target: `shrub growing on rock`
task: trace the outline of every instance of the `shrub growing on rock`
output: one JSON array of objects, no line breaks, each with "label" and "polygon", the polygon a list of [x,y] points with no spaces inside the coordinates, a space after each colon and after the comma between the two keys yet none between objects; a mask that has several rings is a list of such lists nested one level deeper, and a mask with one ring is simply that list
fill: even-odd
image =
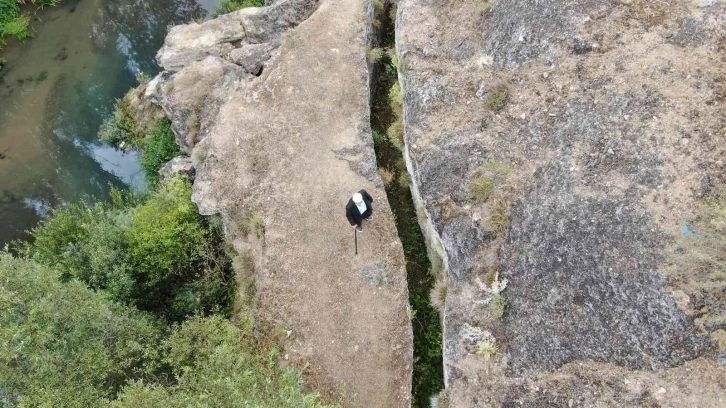
[{"label": "shrub growing on rock", "polygon": [[157,182],[159,178],[159,169],[167,162],[182,153],[175,141],[174,135],[171,127],[171,123],[167,118],[158,119],[156,127],[150,131],[143,148],[140,163],[146,174],[148,181],[152,184]]}]

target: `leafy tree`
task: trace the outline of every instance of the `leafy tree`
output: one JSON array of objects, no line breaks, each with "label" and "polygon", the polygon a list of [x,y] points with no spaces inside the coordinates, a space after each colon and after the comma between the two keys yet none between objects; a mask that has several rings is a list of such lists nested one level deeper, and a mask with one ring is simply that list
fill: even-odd
[{"label": "leafy tree", "polygon": [[160,326],[154,318],[112,301],[102,293],[92,291],[76,280],[60,282],[60,272],[28,259],[16,258],[4,252],[0,256],[0,397],[0,406],[47,407],[83,407],[96,406],[104,399],[113,398],[116,392],[130,379],[139,379],[156,369],[158,360],[157,345],[160,339]]},{"label": "leafy tree", "polygon": [[298,370],[278,365],[276,350],[268,350],[257,344],[252,336],[252,325],[248,322],[242,322],[238,328],[219,316],[203,317],[196,316],[175,327],[172,335],[163,344],[164,362],[171,367],[179,382],[173,385],[154,384],[139,380],[126,386],[111,406],[117,408],[147,407],[152,408],[185,407],[276,407],[324,408],[315,394],[306,394],[303,390],[304,383]]}]

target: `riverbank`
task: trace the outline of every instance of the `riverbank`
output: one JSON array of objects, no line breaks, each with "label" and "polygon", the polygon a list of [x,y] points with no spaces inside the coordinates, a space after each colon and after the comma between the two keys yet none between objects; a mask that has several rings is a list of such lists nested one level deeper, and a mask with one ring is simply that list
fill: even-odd
[{"label": "riverbank", "polygon": [[0,74],[0,147],[0,210],[4,222],[0,227],[0,247],[14,239],[29,237],[24,232],[46,216],[50,208],[94,197],[101,199],[108,197],[109,187],[144,189],[144,178],[135,153],[125,154],[99,141],[96,133],[103,120],[111,113],[115,100],[136,84],[136,73],[143,72],[150,76],[158,72],[155,55],[166,34],[167,26],[203,18],[216,8],[216,4],[201,5],[197,2],[185,0],[166,0],[153,2],[140,13],[130,0],[88,1],[64,4],[43,10],[43,23],[35,26],[35,38],[24,43],[15,42],[2,51],[7,62]]}]

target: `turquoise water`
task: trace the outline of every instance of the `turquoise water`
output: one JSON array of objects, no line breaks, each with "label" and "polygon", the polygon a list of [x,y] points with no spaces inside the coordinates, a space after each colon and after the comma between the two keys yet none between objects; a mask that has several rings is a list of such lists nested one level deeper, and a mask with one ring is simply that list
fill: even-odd
[{"label": "turquoise water", "polygon": [[11,43],[0,55],[9,62],[0,73],[0,247],[11,240],[25,237],[25,232],[46,215],[51,207],[94,197],[105,198],[111,186],[144,189],[144,180],[135,153],[122,153],[98,141],[97,131],[103,119],[111,112],[114,101],[136,84],[135,75],[141,72],[153,77],[159,70],[154,58],[170,26],[206,18],[220,0],[65,0],[62,6],[41,11],[35,24],[36,37],[22,44]]}]

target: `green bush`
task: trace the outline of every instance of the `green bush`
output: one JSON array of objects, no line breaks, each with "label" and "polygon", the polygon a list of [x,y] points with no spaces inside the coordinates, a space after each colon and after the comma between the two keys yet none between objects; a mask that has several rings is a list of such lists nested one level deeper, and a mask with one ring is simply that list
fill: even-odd
[{"label": "green bush", "polygon": [[203,406],[226,407],[298,407],[323,408],[316,395],[303,392],[304,384],[299,371],[292,368],[280,366],[277,362],[278,352],[257,343],[252,335],[252,326],[248,320],[241,322],[239,329],[217,315],[204,318],[196,316],[175,327],[172,335],[163,343],[164,362],[169,365],[178,380],[176,384],[167,386],[140,381],[133,382],[120,393],[118,400],[111,404],[112,408],[143,407],[155,408]]},{"label": "green bush", "polygon": [[145,172],[149,182],[153,184],[158,182],[159,176],[158,170],[167,162],[181,153],[179,148],[175,141],[174,135],[171,127],[171,123],[167,118],[158,119],[156,127],[151,130],[145,141],[142,151],[140,163]]},{"label": "green bush", "polygon": [[130,379],[141,378],[156,371],[158,358],[157,348],[161,327],[157,321],[149,316],[109,300],[105,294],[92,291],[76,280],[60,283],[60,272],[28,259],[15,258],[3,252],[0,256],[0,370],[0,389],[5,400],[0,399],[0,406],[37,407],[81,407],[98,406],[102,399],[111,398]]},{"label": "green bush", "polygon": [[52,216],[31,231],[34,241],[23,250],[38,261],[48,265],[57,265],[66,279],[77,278],[93,289],[107,291],[116,300],[134,304],[143,310],[152,311],[175,321],[195,311],[209,312],[220,307],[229,314],[234,290],[230,260],[225,251],[221,228],[208,225],[190,200],[191,184],[180,179],[173,179],[142,200],[115,191],[112,203],[81,203],[53,210]]},{"label": "green bush", "polygon": [[206,232],[203,221],[194,203],[190,201],[191,192],[190,185],[180,179],[173,179],[168,183],[161,185],[158,191],[141,204],[130,211],[128,223],[125,227],[124,234],[128,241],[128,257],[134,270],[143,275],[144,289],[151,289],[169,277],[183,275],[189,272],[195,272],[195,266],[203,259],[204,243]]},{"label": "green bush", "polygon": [[265,5],[265,0],[222,0],[215,13],[215,17],[220,15],[229,13],[238,10],[249,7],[261,7]]},{"label": "green bush", "polygon": [[18,40],[23,41],[33,36],[33,33],[30,28],[30,16],[23,14],[5,22],[0,27],[0,42],[4,42],[5,38],[11,36],[15,36]]}]

